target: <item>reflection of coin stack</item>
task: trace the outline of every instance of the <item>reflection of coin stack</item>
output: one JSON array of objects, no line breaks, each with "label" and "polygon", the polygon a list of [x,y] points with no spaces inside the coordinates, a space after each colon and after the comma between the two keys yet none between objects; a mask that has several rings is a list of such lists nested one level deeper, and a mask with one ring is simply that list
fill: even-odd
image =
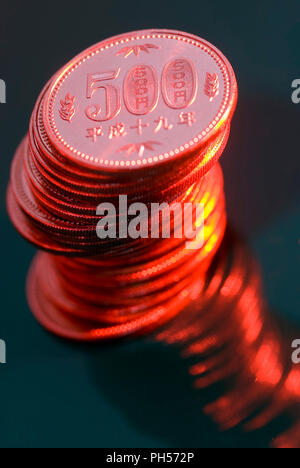
[{"label": "reflection of coin stack", "polygon": [[[236,81],[231,66],[223,55],[210,44],[195,36],[173,31],[149,30],[118,36],[96,45],[76,57],[49,82],[39,97],[30,122],[29,134],[19,146],[12,167],[8,198],[8,209],[13,223],[23,236],[43,250],[34,261],[28,283],[28,298],[35,316],[46,328],[64,337],[82,340],[95,340],[145,332],[165,322],[185,308],[196,294],[200,294],[199,280],[204,281],[206,272],[224,236],[226,219],[222,172],[217,162],[226,144],[237,97]],[[107,215],[107,231],[119,228],[125,214],[119,206],[119,195],[127,195],[128,204],[141,203],[148,207],[153,203],[193,204],[193,222],[196,248],[188,249],[185,236],[179,236],[176,215],[170,230],[171,238],[151,237],[152,216],[147,221],[149,236],[133,238],[127,235],[99,239],[95,229],[104,212],[97,216],[97,206],[105,201],[116,207],[116,218]],[[204,207],[204,225],[200,230],[195,207],[201,203]]]},{"label": "reflection of coin stack", "polygon": [[225,239],[203,281],[199,280],[201,291],[193,300],[183,313],[177,316],[156,334],[156,339],[166,344],[180,347],[182,357],[190,361],[190,372],[194,380],[195,387],[202,390],[202,401],[205,412],[224,430],[231,430],[237,426],[251,432],[269,428],[261,437],[260,445],[265,446],[271,443],[276,447],[300,448],[300,366],[293,365],[290,356],[290,346],[292,339],[270,315],[263,295],[260,271],[258,266],[245,244],[232,233],[227,232]]}]

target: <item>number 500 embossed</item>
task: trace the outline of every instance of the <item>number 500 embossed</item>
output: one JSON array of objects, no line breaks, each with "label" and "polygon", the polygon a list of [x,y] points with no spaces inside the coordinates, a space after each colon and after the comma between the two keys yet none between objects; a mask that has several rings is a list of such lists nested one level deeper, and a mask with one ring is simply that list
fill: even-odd
[{"label": "number 500 embossed", "polygon": [[121,92],[121,87],[111,83],[119,77],[120,73],[120,68],[99,73],[88,74],[87,79],[87,91],[86,96],[89,100],[95,95],[96,91],[102,89],[105,96],[105,104],[104,108],[99,104],[94,104],[87,107],[85,111],[87,117],[92,120],[98,122],[110,120],[119,114],[121,107],[121,94],[123,90],[123,101],[128,112],[134,115],[145,115],[151,113],[157,105],[159,97],[160,89],[164,101],[167,106],[172,109],[185,109],[193,103],[196,97],[198,88],[197,75],[195,68],[192,62],[185,58],[178,58],[167,63],[164,67],[160,81],[157,71],[152,66],[140,64],[135,66],[128,71],[123,82],[123,89]]}]

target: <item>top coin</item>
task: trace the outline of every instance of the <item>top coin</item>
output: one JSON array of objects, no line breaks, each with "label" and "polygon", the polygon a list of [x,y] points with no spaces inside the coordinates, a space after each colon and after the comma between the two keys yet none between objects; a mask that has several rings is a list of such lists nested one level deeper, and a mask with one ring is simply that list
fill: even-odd
[{"label": "top coin", "polygon": [[76,57],[57,74],[45,97],[43,119],[44,125],[54,147],[66,157],[94,169],[124,170],[151,167],[158,165],[167,160],[174,160],[203,146],[233,114],[237,97],[237,87],[233,70],[224,55],[208,42],[196,36],[176,31],[164,30],[146,30],[128,33],[108,39],[88,49]]}]

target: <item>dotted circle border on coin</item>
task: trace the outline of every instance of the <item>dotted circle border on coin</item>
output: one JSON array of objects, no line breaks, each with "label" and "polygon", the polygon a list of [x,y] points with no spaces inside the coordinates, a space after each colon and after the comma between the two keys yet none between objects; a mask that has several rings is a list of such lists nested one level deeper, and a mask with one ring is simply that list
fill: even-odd
[{"label": "dotted circle border on coin", "polygon": [[[200,143],[222,118],[225,113],[227,104],[228,104],[230,95],[230,80],[228,71],[225,65],[217,54],[212,50],[208,44],[200,42],[200,37],[198,40],[176,34],[153,33],[142,35],[133,35],[132,37],[123,39],[117,39],[95,50],[87,51],[85,56],[77,61],[73,66],[64,72],[62,76],[57,82],[50,95],[47,116],[47,120],[49,123],[52,131],[62,145],[75,155],[87,161],[107,167],[139,167],[148,165],[174,157]],[[121,160],[116,161],[99,159],[75,149],[62,137],[57,128],[55,122],[53,112],[54,101],[59,90],[64,81],[83,63],[91,58],[107,49],[134,41],[148,39],[154,39],[168,39],[177,40],[188,43],[200,48],[211,56],[215,61],[219,67],[224,79],[224,91],[222,103],[217,114],[211,123],[198,135],[187,143],[168,152],[156,156],[135,161]]]}]

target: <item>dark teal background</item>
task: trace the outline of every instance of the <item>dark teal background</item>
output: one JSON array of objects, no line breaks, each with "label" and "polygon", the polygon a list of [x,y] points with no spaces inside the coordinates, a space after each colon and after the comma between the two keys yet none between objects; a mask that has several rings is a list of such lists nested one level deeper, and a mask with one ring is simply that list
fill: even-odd
[{"label": "dark teal background", "polygon": [[0,447],[247,447],[267,446],[271,432],[268,428],[255,435],[242,435],[236,430],[222,434],[200,413],[201,392],[192,389],[186,363],[182,361],[177,350],[154,344],[150,338],[129,342],[100,346],[75,345],[57,339],[42,330],[32,317],[26,303],[24,288],[26,275],[34,250],[18,236],[8,220],[5,208],[5,192],[13,153],[18,143],[27,130],[29,118],[37,95],[44,84],[55,71],[84,48],[109,36],[133,29],[160,27],[184,30],[199,35],[213,43],[225,53],[236,71],[240,94],[230,140],[222,159],[225,174],[228,210],[232,224],[245,235],[262,265],[266,294],[270,307],[285,319],[291,320],[295,327],[295,338],[300,338],[296,325],[300,325],[299,276],[299,155],[300,107],[291,102],[291,81],[300,77],[300,1],[254,1],[250,2],[190,1],[140,1],[38,2],[1,1],[0,9],[0,78],[7,82],[7,104],[0,106],[1,155],[0,160],[1,206],[1,296],[0,337],[7,342],[7,365],[0,365]]}]

